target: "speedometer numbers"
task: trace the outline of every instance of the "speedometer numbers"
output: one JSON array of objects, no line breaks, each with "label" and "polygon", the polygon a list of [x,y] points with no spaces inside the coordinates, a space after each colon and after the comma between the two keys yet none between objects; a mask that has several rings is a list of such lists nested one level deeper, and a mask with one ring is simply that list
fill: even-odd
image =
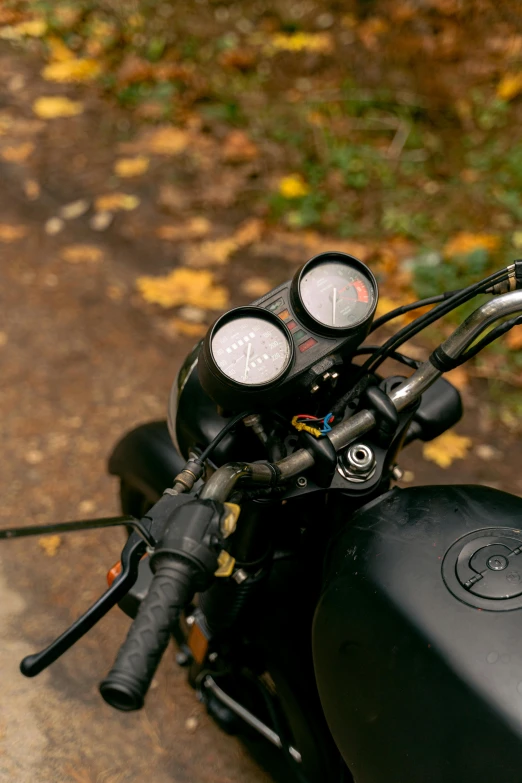
[{"label": "speedometer numbers", "polygon": [[238,383],[249,385],[261,385],[272,382],[281,376],[288,365],[291,353],[289,340],[280,323],[269,322],[264,318],[239,315],[236,319],[226,322],[215,330],[211,344],[212,354],[219,369],[229,378]]}]

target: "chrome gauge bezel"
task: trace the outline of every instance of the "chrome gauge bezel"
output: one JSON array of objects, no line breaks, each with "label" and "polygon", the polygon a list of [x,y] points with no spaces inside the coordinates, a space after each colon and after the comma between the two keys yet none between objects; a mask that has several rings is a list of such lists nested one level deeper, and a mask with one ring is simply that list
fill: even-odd
[{"label": "chrome gauge bezel", "polygon": [[[291,298],[292,304],[300,320],[317,333],[327,336],[339,336],[348,335],[359,329],[366,324],[370,324],[374,316],[378,301],[378,287],[376,279],[370,269],[358,259],[348,254],[338,251],[327,251],[312,258],[297,272],[292,281],[291,288]],[[308,309],[303,301],[302,290],[304,278],[315,268],[328,263],[338,263],[359,271],[369,282],[372,288],[372,304],[368,311],[358,320],[348,326],[335,326],[326,324],[318,320]]]}]

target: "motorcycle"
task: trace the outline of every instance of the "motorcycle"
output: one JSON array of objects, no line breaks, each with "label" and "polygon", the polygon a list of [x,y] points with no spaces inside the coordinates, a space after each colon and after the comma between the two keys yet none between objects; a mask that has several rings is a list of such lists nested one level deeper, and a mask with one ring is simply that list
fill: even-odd
[{"label": "motorcycle", "polygon": [[[374,321],[379,289],[370,269],[351,255],[331,251],[312,258],[288,281],[246,307],[236,308],[220,316],[181,366],[168,403],[168,421],[145,423],[122,438],[109,459],[109,472],[119,478],[123,516],[0,531],[1,538],[124,525],[129,533],[119,561],[108,573],[108,589],[92,607],[46,649],[22,660],[21,673],[32,678],[63,654],[117,603],[134,621],[100,692],[105,702],[122,711],[140,710],[160,660],[173,637],[177,647],[176,660],[209,713],[225,731],[274,746],[284,766],[284,779],[312,783],[461,783],[464,778],[483,783],[500,776],[504,783],[522,782],[522,625],[516,611],[522,611],[522,498],[482,486],[397,486],[399,452],[414,440],[430,441],[454,425],[463,414],[460,393],[442,375],[470,358],[522,320],[522,260],[467,287],[399,307]],[[490,296],[422,363],[398,351],[403,343],[452,310],[484,293]],[[423,312],[378,346],[364,342],[371,333],[401,315],[422,308]],[[408,367],[406,375],[382,376],[382,363],[390,357]]]}]

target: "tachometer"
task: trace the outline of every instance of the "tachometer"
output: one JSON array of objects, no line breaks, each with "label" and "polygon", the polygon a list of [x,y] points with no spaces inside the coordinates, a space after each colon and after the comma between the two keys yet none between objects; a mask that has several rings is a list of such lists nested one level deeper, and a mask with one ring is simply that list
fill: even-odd
[{"label": "tachometer", "polygon": [[351,330],[371,320],[377,303],[377,284],[370,270],[357,259],[344,253],[336,252],[327,252],[315,257],[305,264],[292,283],[292,299],[301,319],[306,320],[310,326],[321,333],[332,334]]}]

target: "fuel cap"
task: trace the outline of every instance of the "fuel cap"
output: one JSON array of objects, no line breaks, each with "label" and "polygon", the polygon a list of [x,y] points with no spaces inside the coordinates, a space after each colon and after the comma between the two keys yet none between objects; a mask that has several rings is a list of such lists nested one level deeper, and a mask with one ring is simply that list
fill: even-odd
[{"label": "fuel cap", "polygon": [[514,609],[522,605],[522,531],[516,529],[492,528],[471,533],[455,542],[445,555],[443,566],[443,576],[447,586],[454,595],[466,603],[483,608],[494,610]]}]

